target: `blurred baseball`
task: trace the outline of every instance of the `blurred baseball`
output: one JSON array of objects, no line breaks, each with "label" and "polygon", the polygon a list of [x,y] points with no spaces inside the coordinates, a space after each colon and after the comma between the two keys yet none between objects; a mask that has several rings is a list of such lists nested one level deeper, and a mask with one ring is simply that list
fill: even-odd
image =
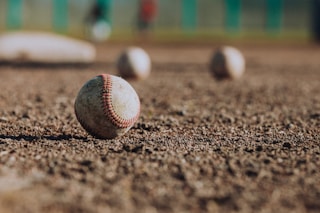
[{"label": "blurred baseball", "polygon": [[111,33],[111,28],[110,24],[103,20],[99,20],[92,25],[90,33],[91,39],[92,40],[96,42],[101,42],[105,41],[110,37]]},{"label": "blurred baseball", "polygon": [[96,51],[93,45],[87,42],[72,38],[64,36],[46,32],[33,32],[19,31],[17,32],[11,32],[0,35],[0,60],[9,61],[41,62],[48,63],[84,63],[93,62],[96,55]]},{"label": "blurred baseball", "polygon": [[245,60],[241,52],[237,49],[233,47],[227,46],[223,46],[225,47],[218,48],[214,53],[211,59],[210,64],[210,71],[213,76],[217,79],[220,80],[229,78],[230,79],[236,79],[240,78],[243,74],[245,70]]},{"label": "blurred baseball", "polygon": [[146,52],[146,51],[141,48],[137,47],[130,47],[122,52],[119,57],[117,62],[117,66],[119,74],[121,77],[129,79],[141,79],[141,80],[145,79],[150,75],[151,69],[151,61],[149,56]]},{"label": "blurred baseball", "polygon": [[124,134],[132,127],[139,117],[140,111],[140,103],[138,95],[130,84],[122,78],[107,74],[102,74],[97,76],[86,82],[80,90],[76,98],[74,106],[77,119],[85,130],[94,137],[104,139],[111,139]]}]

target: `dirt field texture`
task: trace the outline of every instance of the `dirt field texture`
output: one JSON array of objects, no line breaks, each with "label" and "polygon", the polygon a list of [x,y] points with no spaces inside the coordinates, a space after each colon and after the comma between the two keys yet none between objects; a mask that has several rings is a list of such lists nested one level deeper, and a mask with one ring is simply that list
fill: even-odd
[{"label": "dirt field texture", "polygon": [[141,103],[141,115],[131,130],[122,137],[110,140],[98,140],[87,134],[76,119],[74,111],[74,100],[79,90],[86,81],[102,73],[116,74],[115,61],[126,44],[107,44],[98,46],[98,57],[95,64],[86,66],[70,65],[64,66],[0,63],[0,213],[104,212],[151,212],[320,212],[320,48],[309,45],[301,46],[263,46],[243,45],[237,46],[243,53],[246,59],[246,73],[239,81],[217,81],[208,73],[208,63],[215,46],[167,45],[147,45],[142,47],[151,55],[153,63],[152,75],[145,81],[129,81],[138,93]]}]

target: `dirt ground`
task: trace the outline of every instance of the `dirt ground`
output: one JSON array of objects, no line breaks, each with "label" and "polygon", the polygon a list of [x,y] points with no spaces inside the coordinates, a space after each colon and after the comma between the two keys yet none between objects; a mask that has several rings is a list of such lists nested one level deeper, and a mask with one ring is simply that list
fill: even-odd
[{"label": "dirt ground", "polygon": [[146,81],[130,81],[141,99],[141,116],[132,129],[122,137],[111,140],[98,140],[87,134],[76,119],[73,106],[78,91],[86,81],[101,73],[117,74],[115,60],[126,45],[110,44],[98,47],[98,57],[95,64],[86,66],[72,65],[62,66],[0,63],[0,213],[75,212],[151,212],[320,212],[320,47],[304,46],[264,46],[242,45],[238,46],[246,58],[246,74],[238,81],[217,81],[210,76],[207,67],[209,59],[215,46],[157,45],[144,46],[153,60],[152,75]]}]

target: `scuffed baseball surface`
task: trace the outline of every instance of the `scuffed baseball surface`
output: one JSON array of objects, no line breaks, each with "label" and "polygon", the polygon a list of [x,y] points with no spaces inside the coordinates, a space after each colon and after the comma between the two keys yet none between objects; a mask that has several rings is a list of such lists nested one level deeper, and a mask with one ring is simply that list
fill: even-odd
[{"label": "scuffed baseball surface", "polygon": [[124,78],[133,79],[141,79],[141,80],[145,79],[150,75],[151,69],[151,60],[147,52],[143,49],[139,47],[129,47],[121,53],[118,59],[117,64],[118,71],[120,76]]},{"label": "scuffed baseball surface", "polygon": [[210,71],[213,76],[217,79],[219,80],[224,79],[236,79],[240,78],[243,74],[245,70],[245,60],[241,52],[237,49],[233,47],[229,46],[224,46],[222,47],[217,49],[214,53],[211,59],[210,64]]},{"label": "scuffed baseball surface", "polygon": [[75,112],[78,120],[83,127],[85,129],[92,135],[98,138],[111,139],[124,134],[130,129],[138,118],[140,111],[140,103],[138,95],[130,84],[122,78],[116,76],[105,74],[97,76],[85,83],[83,87],[81,88],[75,101]]},{"label": "scuffed baseball surface", "polygon": [[46,32],[19,31],[6,33],[0,35],[0,60],[7,61],[41,62],[46,63],[85,63],[94,62],[96,55],[96,51],[95,47],[91,44],[85,41],[51,33]]}]

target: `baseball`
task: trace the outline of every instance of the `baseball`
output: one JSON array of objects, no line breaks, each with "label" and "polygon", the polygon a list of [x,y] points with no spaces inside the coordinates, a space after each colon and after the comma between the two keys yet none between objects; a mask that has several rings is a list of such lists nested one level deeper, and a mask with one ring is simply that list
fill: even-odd
[{"label": "baseball", "polygon": [[111,31],[110,23],[109,25],[105,20],[100,20],[96,22],[95,22],[91,28],[90,31],[90,37],[92,41],[97,42],[101,42],[105,41],[110,37],[112,29]]},{"label": "baseball", "polygon": [[138,95],[130,84],[122,78],[107,74],[102,74],[97,76],[86,82],[80,90],[76,98],[74,106],[77,119],[82,126],[88,133],[97,138],[104,139],[111,139],[124,134],[129,130],[138,119],[140,112],[140,103]]},{"label": "baseball", "polygon": [[219,80],[226,79],[236,79],[240,78],[243,74],[245,70],[245,60],[241,52],[237,49],[233,47],[228,46],[224,46],[216,50],[213,55],[210,62],[210,71],[213,76],[217,79]]},{"label": "baseball", "polygon": [[147,78],[150,74],[151,70],[151,61],[149,56],[142,48],[136,47],[130,47],[122,52],[119,57],[117,62],[117,66],[118,70],[120,76],[127,79],[138,79],[142,80]]}]

